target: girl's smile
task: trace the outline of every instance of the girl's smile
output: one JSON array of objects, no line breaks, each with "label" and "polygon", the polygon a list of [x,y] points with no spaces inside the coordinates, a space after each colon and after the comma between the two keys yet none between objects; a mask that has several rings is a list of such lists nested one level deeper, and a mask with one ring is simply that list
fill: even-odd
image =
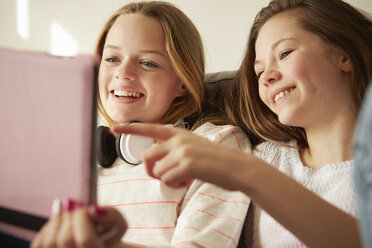
[{"label": "girl's smile", "polygon": [[134,120],[142,122],[158,122],[168,110],[176,97],[180,97],[184,95],[186,90],[174,71],[165,48],[165,39],[163,30],[160,22],[153,18],[137,14],[128,14],[118,17],[108,33],[103,51],[99,74],[99,93],[100,99],[105,110],[111,119],[118,123],[129,122]]},{"label": "girl's smile", "polygon": [[274,91],[270,94],[272,101],[276,106],[278,102],[282,100],[296,88],[295,86],[291,87],[288,87],[280,88]]},{"label": "girl's smile", "polygon": [[145,97],[145,95],[139,91],[132,87],[119,87],[112,89],[110,92],[110,98],[112,98],[112,100],[121,103],[133,103],[138,101],[144,97]]},{"label": "girl's smile", "polygon": [[259,84],[259,92],[261,100],[277,115],[280,122],[285,125],[304,127],[310,127],[316,120],[316,125],[329,125],[329,119],[338,116],[345,116],[346,113],[340,113],[340,101],[353,107],[354,103],[351,92],[349,78],[345,72],[349,70],[347,61],[343,55],[331,49],[329,45],[318,36],[303,29],[298,22],[294,12],[289,11],[273,16],[263,25],[259,33],[255,44],[256,56],[254,66]]}]

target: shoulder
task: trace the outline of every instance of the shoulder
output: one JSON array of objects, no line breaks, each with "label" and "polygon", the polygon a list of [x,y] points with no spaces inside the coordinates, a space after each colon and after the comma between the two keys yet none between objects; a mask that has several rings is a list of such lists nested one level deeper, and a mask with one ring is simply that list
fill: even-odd
[{"label": "shoulder", "polygon": [[221,138],[220,134],[230,135],[234,133],[240,133],[241,131],[242,130],[238,127],[231,125],[218,125],[208,122],[206,122],[194,130],[193,133],[197,134],[197,135],[210,138],[211,137],[215,137],[220,136]]},{"label": "shoulder", "polygon": [[251,152],[251,144],[247,136],[239,127],[231,125],[216,125],[209,122],[206,122],[192,132],[198,135],[209,139],[210,141],[236,147],[241,150],[248,151],[246,152]]},{"label": "shoulder", "polygon": [[298,150],[296,141],[293,141],[295,140],[283,143],[281,143],[265,142],[261,143],[254,148],[253,153],[255,156],[259,158],[272,165],[276,165],[282,161],[287,161],[296,160],[299,158],[298,155]]},{"label": "shoulder", "polygon": [[259,144],[254,148],[254,152],[258,154],[265,153],[275,153],[286,152],[292,150],[297,150],[298,148],[297,144],[295,140],[290,140],[292,141],[286,142],[276,143],[267,141]]}]

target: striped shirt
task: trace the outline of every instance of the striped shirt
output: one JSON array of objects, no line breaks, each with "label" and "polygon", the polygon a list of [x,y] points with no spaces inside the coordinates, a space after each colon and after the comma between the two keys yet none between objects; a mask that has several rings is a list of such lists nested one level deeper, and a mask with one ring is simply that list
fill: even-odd
[{"label": "striped shirt", "polygon": [[[187,188],[174,189],[156,179],[148,176],[143,164],[135,166],[127,164],[118,158],[111,168],[98,167],[98,199],[99,205],[116,207],[126,219],[128,224],[128,229],[122,241],[142,247],[236,247],[239,240],[250,200],[247,196],[240,192],[234,191],[228,191],[211,184],[196,180]],[[243,150],[250,151],[250,142],[243,132],[238,128],[230,125],[219,126],[209,123],[205,123],[193,132],[210,140]]]}]

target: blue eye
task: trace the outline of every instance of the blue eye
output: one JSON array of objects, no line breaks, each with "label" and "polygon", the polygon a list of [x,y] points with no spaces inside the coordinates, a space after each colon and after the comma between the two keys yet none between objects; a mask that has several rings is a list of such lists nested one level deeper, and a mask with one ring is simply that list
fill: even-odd
[{"label": "blue eye", "polygon": [[157,67],[159,67],[155,64],[147,61],[143,61],[139,63],[147,67],[153,67],[151,68]]},{"label": "blue eye", "polygon": [[117,58],[109,57],[110,58],[106,58],[105,61],[110,63],[114,63],[117,62]]}]

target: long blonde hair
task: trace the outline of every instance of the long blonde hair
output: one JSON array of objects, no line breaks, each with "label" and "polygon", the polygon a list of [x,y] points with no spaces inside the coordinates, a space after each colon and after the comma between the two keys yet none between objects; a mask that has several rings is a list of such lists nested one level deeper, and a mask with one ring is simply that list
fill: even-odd
[{"label": "long blonde hair", "polygon": [[[172,4],[160,1],[151,1],[149,2],[138,2],[125,5],[116,11],[109,19],[106,23],[98,39],[96,47],[96,54],[102,56],[103,50],[107,35],[117,18],[122,15],[131,14],[140,14],[158,20],[162,26],[165,36],[165,47],[172,66],[178,77],[185,86],[187,90],[186,95],[175,99],[168,110],[158,123],[175,123],[178,119],[197,114],[201,108],[201,104],[204,94],[203,82],[205,69],[204,66],[204,50],[199,32],[189,18],[180,10]],[[102,104],[98,95],[98,110],[109,126],[118,124],[109,117]]]}]

